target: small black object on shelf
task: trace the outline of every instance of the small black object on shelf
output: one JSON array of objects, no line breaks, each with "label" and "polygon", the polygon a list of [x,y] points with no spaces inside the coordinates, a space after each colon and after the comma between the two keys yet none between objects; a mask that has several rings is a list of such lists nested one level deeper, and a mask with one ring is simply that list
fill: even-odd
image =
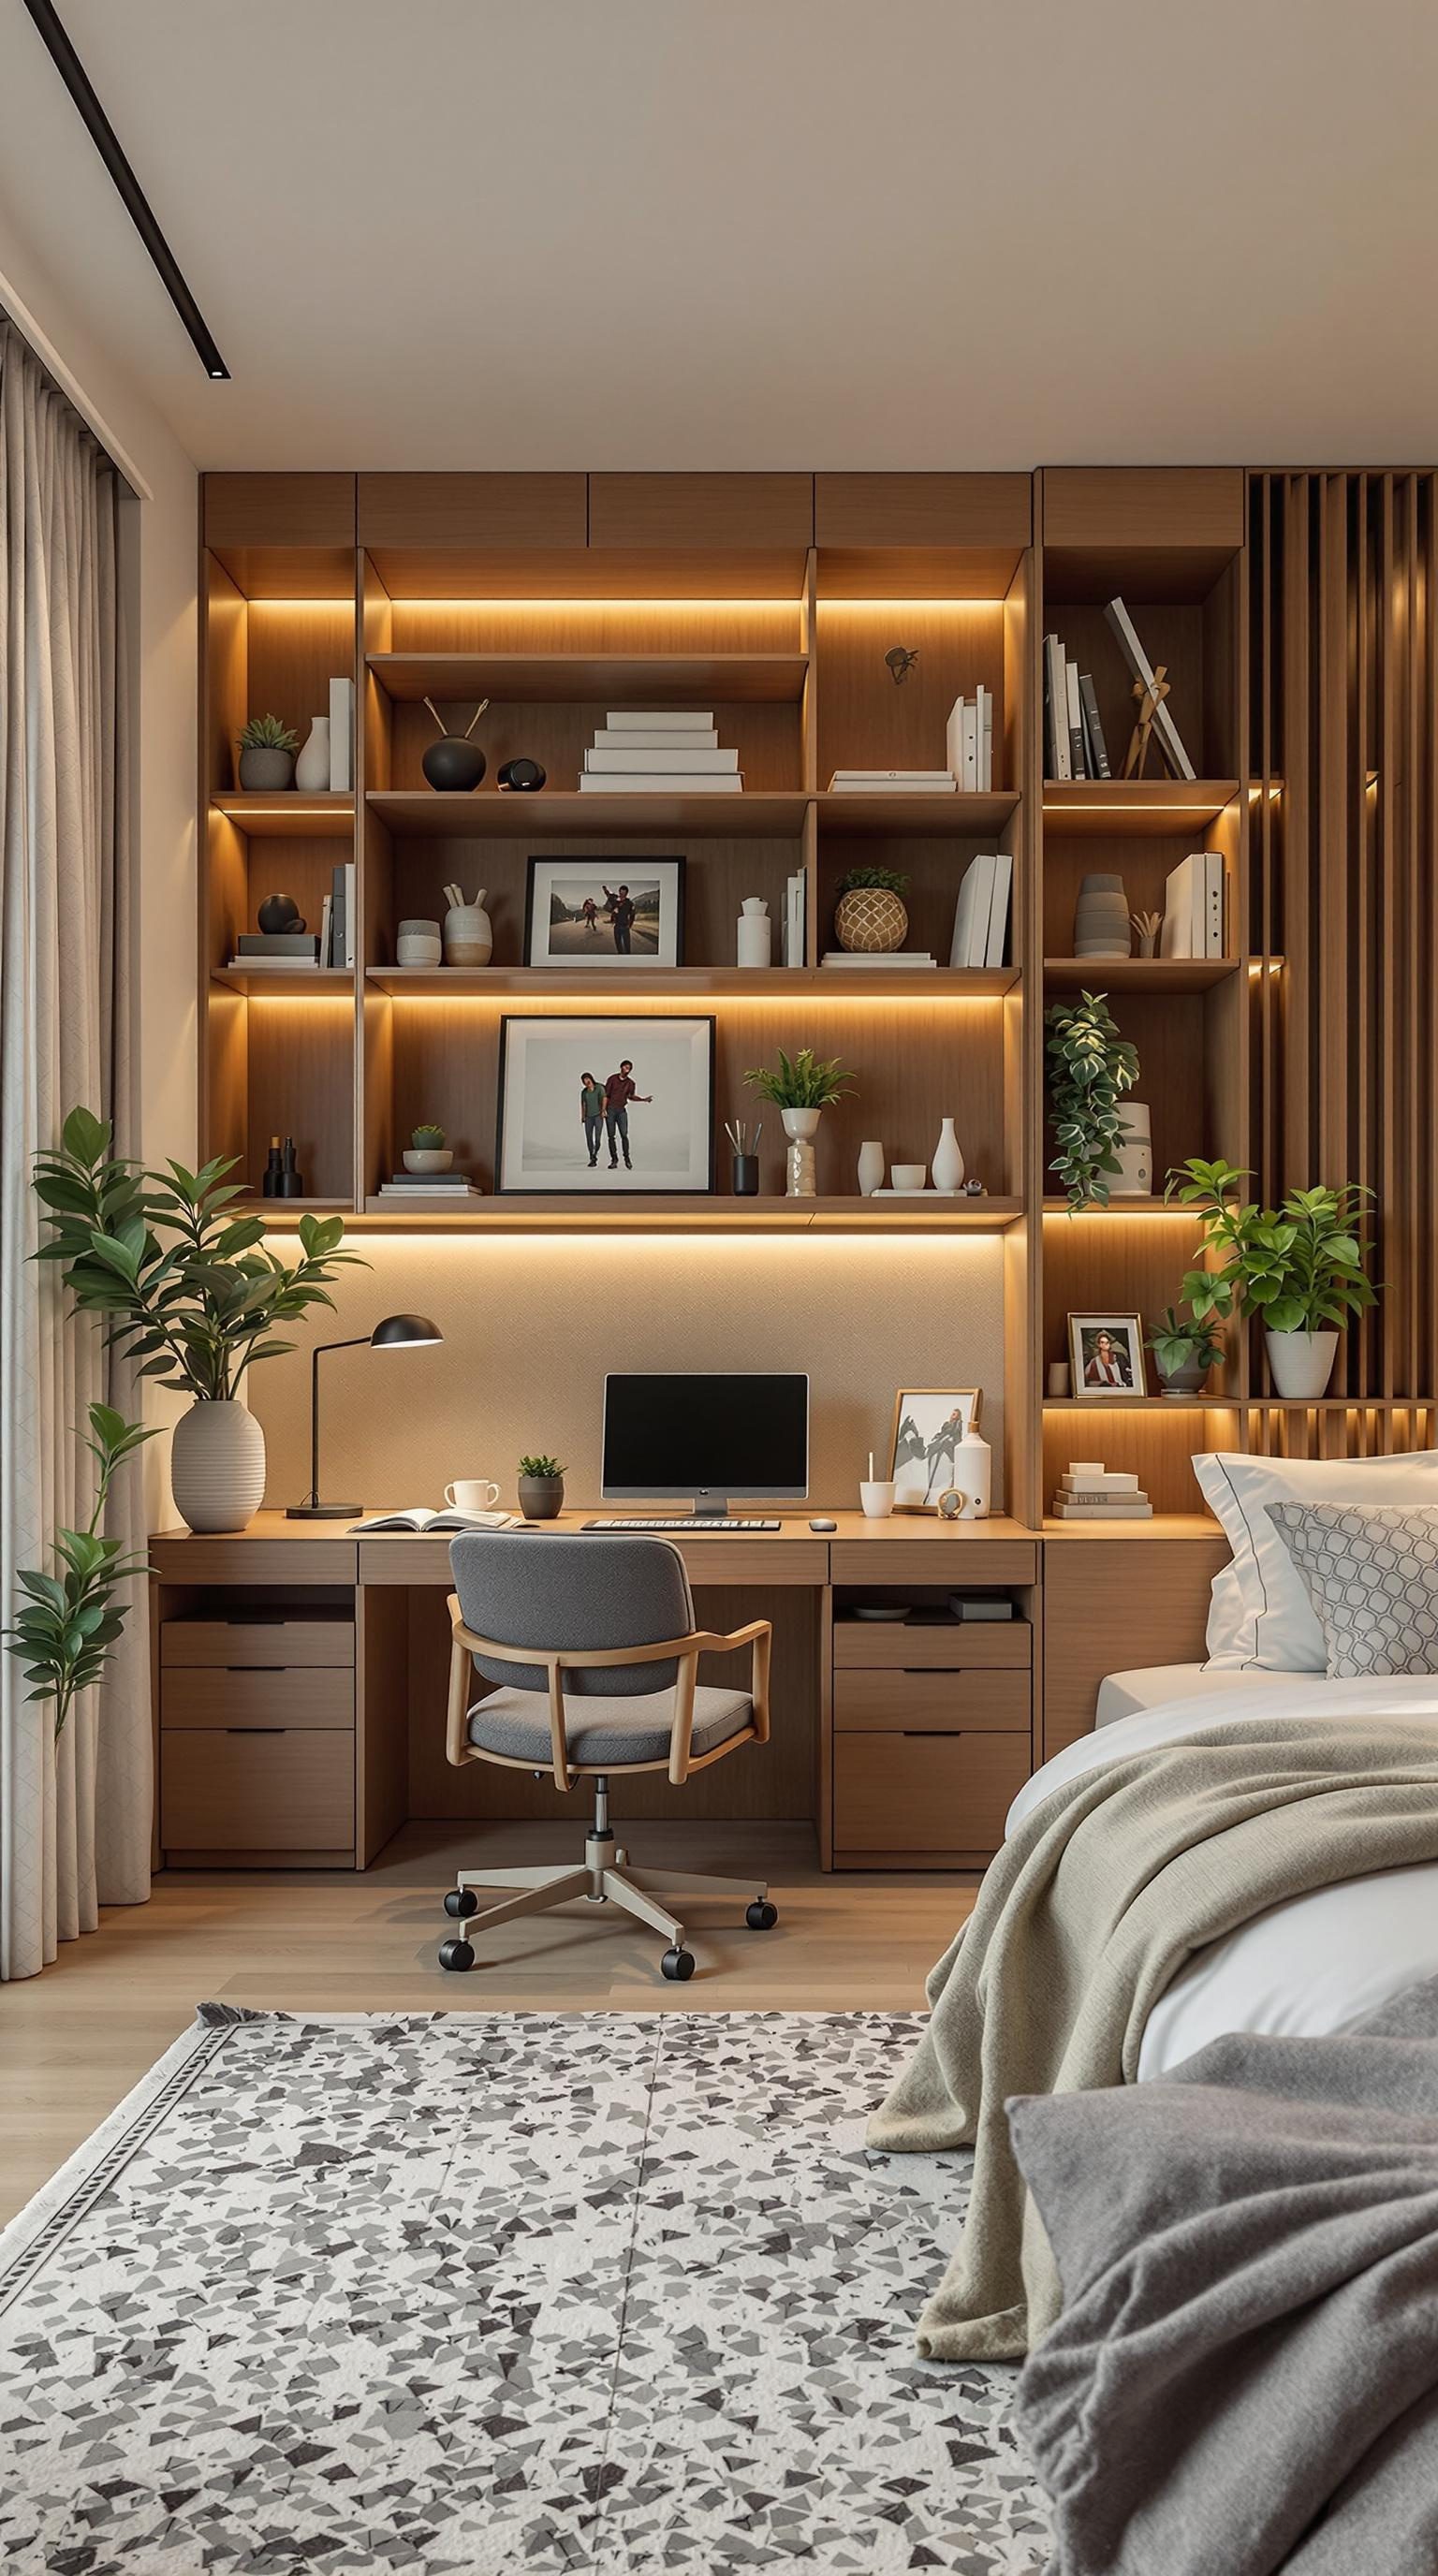
[{"label": "small black object on shelf", "polygon": [[266,1198],[274,1198],[280,1194],[280,1182],[282,1174],[282,1160],[279,1136],[273,1136],[269,1144],[266,1167],[261,1180],[261,1195]]},{"label": "small black object on shelf", "polygon": [[295,1144],[292,1136],[286,1136],[281,1149],[280,1167],[272,1195],[281,1198],[302,1198],[305,1194],[304,1175],[297,1169]]},{"label": "small black object on shelf", "polygon": [[485,774],[487,763],[483,750],[469,738],[489,703],[487,698],[480,701],[464,736],[447,734],[438,710],[427,696],[423,701],[439,727],[441,738],[427,748],[422,758],[422,769],[428,784],[438,792],[469,792],[478,787]]},{"label": "small black object on shelf", "polygon": [[497,773],[497,786],[501,791],[536,792],[545,786],[547,774],[543,766],[535,760],[521,756],[504,761]]},{"label": "small black object on shelf", "polygon": [[303,933],[307,926],[292,896],[282,892],[276,892],[266,897],[258,907],[257,925],[260,932],[268,936]]},{"label": "small black object on shelf", "polygon": [[735,1197],[757,1196],[759,1192],[759,1160],[756,1154],[736,1154],[731,1157],[732,1191]]}]

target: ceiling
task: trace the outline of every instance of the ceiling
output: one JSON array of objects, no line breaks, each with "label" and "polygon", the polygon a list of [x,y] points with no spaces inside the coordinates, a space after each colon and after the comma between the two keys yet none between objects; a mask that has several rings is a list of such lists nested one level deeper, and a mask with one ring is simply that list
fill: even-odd
[{"label": "ceiling", "polygon": [[1433,147],[1438,11],[1423,0],[1210,0],[1184,10],[1113,0],[332,0],[60,0],[67,27],[233,373],[228,385],[207,381],[20,0],[0,0],[0,207],[74,310],[143,385],[199,464],[210,467],[980,467],[1064,461],[1418,462],[1438,453],[1438,156]]}]

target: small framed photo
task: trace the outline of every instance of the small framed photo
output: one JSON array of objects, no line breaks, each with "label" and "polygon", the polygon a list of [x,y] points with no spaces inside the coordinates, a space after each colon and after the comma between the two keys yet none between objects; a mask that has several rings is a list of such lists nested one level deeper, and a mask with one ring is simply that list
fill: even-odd
[{"label": "small framed photo", "polygon": [[715,1027],[713,1016],[628,1018],[622,1012],[591,1016],[507,1016],[501,1020],[495,1186],[503,1194],[644,1195],[709,1193],[714,1179],[713,1107]]},{"label": "small framed photo", "polygon": [[1141,1319],[1138,1315],[1068,1314],[1072,1394],[1077,1398],[1096,1399],[1143,1395],[1147,1392]]},{"label": "small framed photo", "polygon": [[683,959],[684,857],[641,857],[599,860],[531,855],[527,863],[525,963],[537,967],[624,971],[677,966]]},{"label": "small framed photo", "polygon": [[890,1469],[895,1488],[894,1505],[897,1510],[937,1511],[940,1496],[955,1483],[957,1442],[978,1420],[982,1394],[978,1388],[901,1390],[896,1394]]}]

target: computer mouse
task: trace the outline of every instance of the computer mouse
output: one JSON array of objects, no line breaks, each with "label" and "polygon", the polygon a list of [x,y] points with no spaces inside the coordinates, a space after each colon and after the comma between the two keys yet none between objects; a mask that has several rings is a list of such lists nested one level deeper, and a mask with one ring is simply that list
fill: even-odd
[{"label": "computer mouse", "polygon": [[808,1525],[812,1532],[834,1532],[838,1526],[834,1518],[822,1517],[814,1517],[809,1520]]}]

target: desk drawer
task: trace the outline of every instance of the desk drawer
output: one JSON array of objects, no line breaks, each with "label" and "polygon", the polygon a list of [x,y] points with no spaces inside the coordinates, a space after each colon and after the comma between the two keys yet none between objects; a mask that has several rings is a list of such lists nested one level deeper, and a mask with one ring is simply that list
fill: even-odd
[{"label": "desk drawer", "polygon": [[161,1841],[166,1850],[192,1852],[350,1851],[355,1839],[353,1736],[336,1729],[295,1728],[272,1734],[199,1728],[166,1732],[161,1749]]},{"label": "desk drawer", "polygon": [[[1037,1579],[1037,1548],[1035,1542],[981,1538],[909,1539],[886,1535],[830,1542],[830,1568],[832,1584],[880,1588],[904,1585],[985,1587],[1034,1583]],[[893,1523],[875,1524],[887,1533]]]},{"label": "desk drawer", "polygon": [[1008,1807],[1031,1771],[1027,1734],[976,1731],[961,1734],[907,1733],[844,1734],[836,1737],[834,1751],[834,1844],[836,1853],[991,1853],[1000,1846]]},{"label": "desk drawer", "polygon": [[357,1549],[355,1541],[317,1540],[304,1536],[289,1540],[252,1539],[244,1535],[205,1537],[161,1534],[150,1541],[149,1559],[152,1570],[171,1583],[196,1586],[342,1585],[352,1587],[357,1580]]},{"label": "desk drawer", "polygon": [[1025,1621],[924,1624],[840,1620],[833,1627],[833,1658],[836,1669],[939,1670],[1028,1670],[1031,1662],[1032,1630]]},{"label": "desk drawer", "polygon": [[968,1670],[839,1672],[834,1680],[834,1724],[839,1732],[932,1730],[947,1733],[981,1730],[1021,1731],[1027,1738],[1031,1725],[1031,1682],[1027,1672]]},{"label": "desk drawer", "polygon": [[354,1728],[354,1682],[350,1669],[169,1669],[161,1677],[161,1728]]},{"label": "desk drawer", "polygon": [[278,1616],[271,1618],[164,1621],[161,1630],[161,1664],[166,1668],[353,1667],[355,1659],[354,1628],[352,1621]]}]

